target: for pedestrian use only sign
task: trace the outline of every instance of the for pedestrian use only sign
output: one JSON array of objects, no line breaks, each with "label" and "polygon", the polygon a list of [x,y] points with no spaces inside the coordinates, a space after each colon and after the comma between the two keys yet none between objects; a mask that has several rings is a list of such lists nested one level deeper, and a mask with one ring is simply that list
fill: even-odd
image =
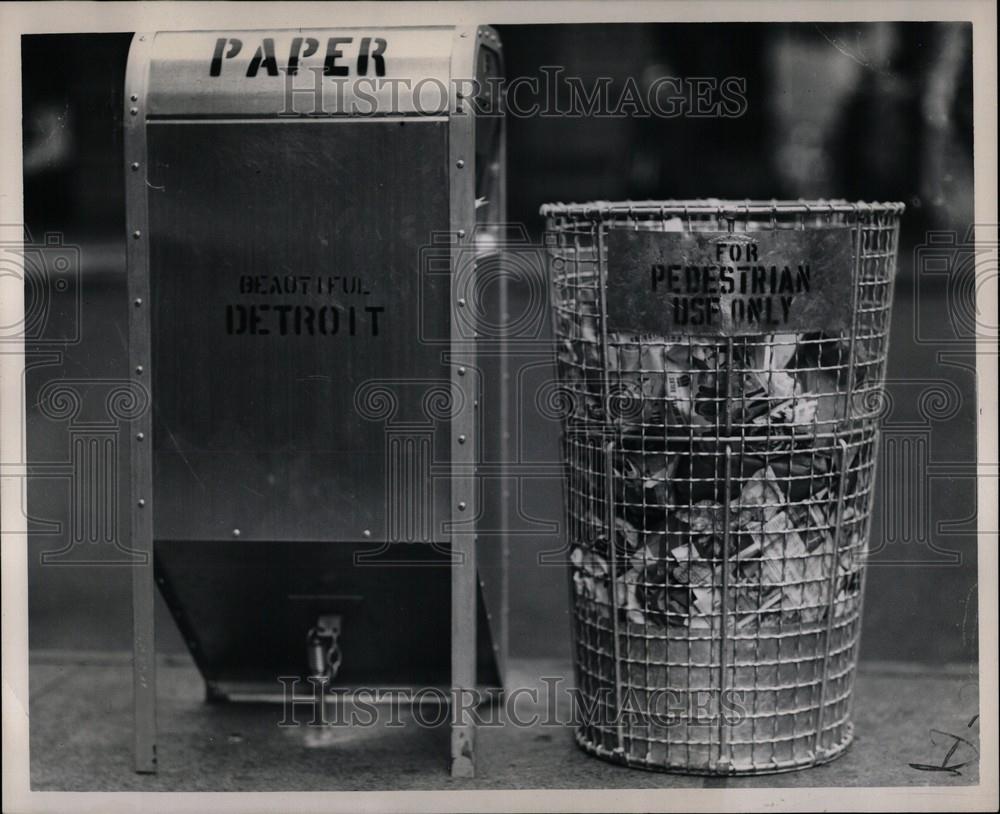
[{"label": "for pedestrian use only sign", "polygon": [[854,271],[854,230],[842,227],[801,230],[777,230],[742,233],[720,232],[664,232],[612,229],[607,235],[607,310],[610,329],[670,335],[737,336],[779,332],[840,331],[850,329]]}]

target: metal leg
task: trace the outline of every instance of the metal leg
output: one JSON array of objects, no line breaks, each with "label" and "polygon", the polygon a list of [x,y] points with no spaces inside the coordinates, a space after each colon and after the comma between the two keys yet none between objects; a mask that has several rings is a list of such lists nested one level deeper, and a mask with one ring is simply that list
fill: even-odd
[{"label": "metal leg", "polygon": [[474,710],[468,702],[476,690],[476,612],[476,573],[474,542],[470,539],[456,539],[455,552],[462,560],[452,565],[452,694],[451,776],[469,779],[475,776],[475,731]]},{"label": "metal leg", "polygon": [[134,762],[136,771],[142,773],[156,773],[156,723],[155,712],[156,678],[154,626],[154,607],[155,591],[151,539],[147,545],[135,540],[136,548],[147,552],[146,563],[132,565],[133,616]]}]

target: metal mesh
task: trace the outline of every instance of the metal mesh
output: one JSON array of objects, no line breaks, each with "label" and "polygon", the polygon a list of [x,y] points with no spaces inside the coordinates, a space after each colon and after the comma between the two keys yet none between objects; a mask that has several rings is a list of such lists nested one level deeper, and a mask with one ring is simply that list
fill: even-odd
[{"label": "metal mesh", "polygon": [[[844,750],[851,740],[850,705],[859,630],[895,261],[901,204],[690,202],[544,206],[559,377],[564,409],[563,448],[580,725],[576,739],[588,751],[625,764],[662,770],[717,774],[778,772],[826,761]],[[842,333],[769,334],[726,338],[667,337],[612,331],[605,319],[606,236],[611,229],[736,232],[827,227],[850,228],[854,247],[853,326]]]}]

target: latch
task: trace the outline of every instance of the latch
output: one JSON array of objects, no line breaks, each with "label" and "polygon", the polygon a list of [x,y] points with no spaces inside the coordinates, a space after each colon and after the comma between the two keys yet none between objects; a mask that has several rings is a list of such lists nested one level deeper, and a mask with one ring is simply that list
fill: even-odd
[{"label": "latch", "polygon": [[342,656],[338,643],[341,627],[341,615],[319,615],[316,624],[307,633],[307,655],[310,677],[320,680],[325,685],[335,680],[342,662]]}]

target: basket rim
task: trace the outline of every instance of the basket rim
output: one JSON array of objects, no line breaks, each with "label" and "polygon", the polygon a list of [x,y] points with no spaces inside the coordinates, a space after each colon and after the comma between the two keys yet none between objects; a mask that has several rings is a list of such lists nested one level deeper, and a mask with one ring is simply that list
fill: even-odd
[{"label": "basket rim", "polygon": [[744,200],[703,198],[682,200],[676,199],[634,201],[593,201],[578,203],[555,202],[543,204],[539,211],[543,217],[561,217],[578,220],[601,221],[620,216],[644,218],[671,216],[714,214],[720,217],[740,218],[751,215],[827,214],[900,214],[906,209],[903,202],[851,202],[844,199]]}]

